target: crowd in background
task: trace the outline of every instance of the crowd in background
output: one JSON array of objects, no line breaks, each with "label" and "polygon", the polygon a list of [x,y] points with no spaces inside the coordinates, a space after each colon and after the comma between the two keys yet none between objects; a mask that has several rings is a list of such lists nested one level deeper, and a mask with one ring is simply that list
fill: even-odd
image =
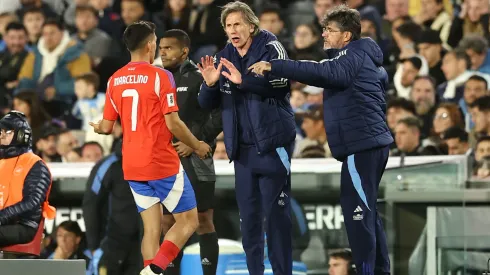
[{"label": "crowd in background", "polygon": [[[5,113],[12,109],[25,113],[33,130],[34,151],[47,162],[95,162],[111,152],[121,136],[121,126],[117,122],[112,136],[101,136],[90,131],[88,122],[101,120],[105,101],[105,87],[110,76],[129,61],[130,57],[121,38],[126,26],[139,20],[150,20],[157,25],[157,36],[169,29],[178,28],[187,31],[192,39],[191,59],[198,62],[201,56],[214,54],[226,44],[227,40],[220,24],[220,7],[229,1],[220,0],[0,0],[0,113]],[[450,155],[470,154],[474,159],[474,177],[488,179],[490,166],[490,21],[489,0],[452,1],[448,0],[346,0],[345,4],[360,11],[362,35],[376,41],[384,53],[384,66],[390,78],[386,88],[387,108],[387,122],[395,138],[391,152],[391,156]],[[276,35],[287,50],[290,59],[320,61],[324,58],[321,20],[327,11],[342,1],[335,0],[251,0],[247,2],[254,8],[260,20],[260,26]],[[321,88],[292,83],[290,101],[296,115],[297,137],[293,158],[327,158],[331,157],[323,122],[323,92]],[[74,224],[66,223],[57,230],[57,242],[62,244],[50,250],[46,257],[59,258],[78,247],[81,232]],[[224,143],[220,139],[214,155],[214,159],[227,159]],[[161,60],[157,57],[154,65],[161,66]]]}]

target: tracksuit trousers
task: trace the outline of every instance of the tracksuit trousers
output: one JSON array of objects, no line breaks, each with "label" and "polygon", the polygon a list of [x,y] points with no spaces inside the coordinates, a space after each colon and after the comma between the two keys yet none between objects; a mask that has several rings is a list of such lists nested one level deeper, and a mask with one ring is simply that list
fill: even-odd
[{"label": "tracksuit trousers", "polygon": [[376,207],[378,188],[388,160],[389,154],[389,146],[386,147],[373,149],[353,154],[349,156],[342,162],[341,179],[341,196],[340,201],[349,242],[352,252],[354,262],[356,266],[357,274],[366,275],[381,275],[390,274],[390,264],[386,238],[381,220]]},{"label": "tracksuit trousers", "polygon": [[292,146],[278,148],[274,151],[259,156],[255,147],[240,147],[238,158],[234,161],[235,173],[235,191],[240,214],[240,223],[243,247],[246,254],[247,265],[250,275],[264,275],[264,223],[267,236],[268,255],[274,275],[292,275],[292,229],[290,200],[291,182],[290,163],[292,151]]}]

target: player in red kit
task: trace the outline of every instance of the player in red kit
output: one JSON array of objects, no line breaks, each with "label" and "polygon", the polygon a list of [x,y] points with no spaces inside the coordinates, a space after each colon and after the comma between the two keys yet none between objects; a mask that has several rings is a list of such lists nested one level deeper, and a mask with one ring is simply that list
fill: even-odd
[{"label": "player in red kit", "polygon": [[[144,234],[142,244],[142,251],[145,267],[140,274],[145,275],[161,274],[176,256],[198,226],[198,217],[194,192],[187,176],[181,167],[179,157],[171,143],[173,136],[192,148],[202,158],[210,156],[211,148],[205,143],[197,139],[179,118],[178,113],[175,82],[170,72],[152,65],[156,48],[155,26],[152,22],[141,21],[132,24],[125,30],[123,38],[126,45],[131,54],[131,62],[116,72],[108,81],[103,120],[96,124],[90,123],[98,134],[111,134],[115,120],[120,117],[123,133],[123,167],[124,177],[129,183],[137,206],[144,224]],[[161,225],[161,207],[160,202],[174,215],[176,222],[165,236],[165,240],[159,248],[159,242],[162,230]]]}]

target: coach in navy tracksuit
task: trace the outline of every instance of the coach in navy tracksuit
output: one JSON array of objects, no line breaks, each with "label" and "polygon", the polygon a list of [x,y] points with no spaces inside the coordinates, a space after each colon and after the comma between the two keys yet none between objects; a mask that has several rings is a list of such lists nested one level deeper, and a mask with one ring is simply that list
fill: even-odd
[{"label": "coach in navy tracksuit", "polygon": [[388,159],[389,147],[393,140],[386,122],[385,90],[387,83],[387,72],[381,67],[383,59],[382,51],[372,39],[360,39],[360,17],[358,11],[340,5],[329,12],[325,18],[323,34],[326,46],[333,49],[327,51],[329,58],[320,62],[302,62],[287,60],[274,60],[269,63],[259,63],[251,67],[252,71],[262,75],[265,70],[273,75],[287,78],[315,86],[324,87],[324,120],[329,146],[334,157],[343,162],[341,174],[341,203],[347,232],[358,274],[368,275],[375,274],[389,274],[390,270],[386,239],[380,218],[376,206],[378,187]]},{"label": "coach in navy tracksuit", "polygon": [[295,127],[294,114],[289,102],[290,85],[287,79],[257,77],[246,69],[258,61],[268,61],[275,58],[283,59],[287,58],[285,50],[273,34],[259,29],[257,18],[246,4],[239,2],[231,2],[224,7],[222,13],[223,25],[230,41],[216,57],[216,66],[211,57],[204,58],[199,67],[205,81],[202,86],[199,96],[200,106],[211,109],[221,107],[222,111],[224,138],[227,153],[230,160],[234,161],[236,194],[240,215],[244,249],[246,253],[248,269],[251,275],[259,275],[264,273],[264,247],[263,220],[265,215],[269,258],[275,275],[291,275],[292,271],[290,189],[290,162],[292,145],[295,138]]}]

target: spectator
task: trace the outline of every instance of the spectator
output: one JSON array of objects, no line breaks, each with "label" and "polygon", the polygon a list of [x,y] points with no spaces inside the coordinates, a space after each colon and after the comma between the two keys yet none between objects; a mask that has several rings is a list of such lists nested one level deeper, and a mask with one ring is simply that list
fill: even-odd
[{"label": "spectator", "polygon": [[446,54],[443,59],[443,63],[441,68],[445,76],[447,81],[437,86],[437,94],[441,100],[453,102],[457,102],[463,97],[464,87],[463,85],[466,81],[473,73],[467,71],[470,67],[471,62],[468,56],[464,51],[460,50],[455,50],[447,53]]},{"label": "spectator", "polygon": [[401,60],[401,64],[398,68],[394,76],[393,83],[394,81],[395,92],[387,92],[391,95],[395,95],[399,97],[408,98],[410,97],[410,93],[413,84],[417,76],[427,76],[429,72],[427,61],[421,56],[416,55],[406,59]]},{"label": "spectator", "polygon": [[40,38],[42,34],[42,27],[45,21],[45,16],[41,9],[34,7],[32,8],[26,9],[24,15],[23,19],[23,23],[27,31],[28,37],[28,41],[27,43],[30,48],[36,47]]},{"label": "spectator", "polygon": [[318,41],[320,41],[321,33],[318,33],[313,25],[301,24],[296,29],[294,36],[294,44],[293,49],[290,50],[291,54],[290,58],[294,60],[306,60],[319,61],[326,58],[327,56],[323,50],[318,45]]},{"label": "spectator", "polygon": [[303,118],[302,126],[301,127],[304,131],[306,135],[306,138],[301,140],[297,140],[294,152],[292,157],[298,157],[304,149],[308,146],[315,145],[319,145],[323,146],[325,152],[324,153],[327,158],[332,156],[329,148],[323,120],[323,114],[324,114],[322,105],[312,105],[303,113],[296,114]]},{"label": "spectator", "polygon": [[432,128],[433,117],[435,112],[436,106],[435,80],[427,75],[422,77],[417,77],[414,82],[410,97],[412,102],[414,102],[416,110],[417,116],[421,119],[422,123],[421,134],[422,138],[425,138],[429,136]]},{"label": "spectator", "polygon": [[14,96],[13,103],[13,109],[21,112],[25,115],[28,122],[31,126],[32,130],[32,137],[35,142],[41,135],[42,127],[48,123],[51,119],[51,118],[44,108],[38,97],[36,91],[27,89],[21,91]]},{"label": "spectator", "polygon": [[489,5],[488,1],[474,0],[466,0],[461,3],[461,8],[455,9],[451,27],[447,42],[451,47],[455,48],[464,37],[470,34],[476,34],[487,39],[488,40],[490,36],[489,31],[489,15]]},{"label": "spectator", "polygon": [[84,46],[84,50],[90,57],[94,64],[98,64],[101,60],[103,58],[109,55],[111,43],[111,39],[108,34],[98,29],[98,13],[96,9],[89,5],[76,6],[75,18],[75,22],[77,30],[77,33],[72,36],[73,39],[78,39]]},{"label": "spectator", "polygon": [[54,127],[50,125],[44,126],[41,130],[41,134],[36,142],[37,153],[36,154],[42,158],[46,162],[62,162],[61,156],[57,153],[57,142],[59,131]]},{"label": "spectator", "polygon": [[181,29],[188,33],[189,27],[191,10],[192,4],[192,0],[170,0],[165,2],[165,6],[163,11],[156,14],[155,19],[159,20],[161,26],[163,26],[167,29]]},{"label": "spectator", "polygon": [[306,101],[306,95],[303,91],[296,89],[292,89],[291,93],[290,102],[294,112],[301,111]]},{"label": "spectator", "polygon": [[306,103],[304,107],[305,109],[309,106],[314,104],[321,105],[323,104],[323,89],[318,87],[310,86],[306,86],[303,90],[303,92],[307,94],[306,99]]},{"label": "spectator", "polygon": [[476,145],[475,156],[475,160],[479,162],[484,158],[490,156],[490,137],[488,136],[484,136],[486,137],[481,137],[478,141]]},{"label": "spectator", "polygon": [[408,15],[409,1],[405,0],[385,0],[385,14],[382,20],[382,29],[378,30],[385,34],[389,36],[386,38],[391,38],[391,30],[393,22],[397,19]]},{"label": "spectator", "polygon": [[24,60],[28,53],[26,49],[27,37],[27,32],[23,25],[17,22],[12,22],[7,26],[5,36],[3,37],[7,47],[2,51],[0,51],[0,93],[6,93],[11,94],[18,84],[17,77]]},{"label": "spectator", "polygon": [[420,120],[415,117],[408,117],[400,120],[395,128],[395,140],[397,148],[391,151],[391,156],[400,156],[402,155],[409,156],[438,155],[439,153],[438,149],[433,146],[424,147],[421,143]]},{"label": "spectator", "polygon": [[42,0],[20,0],[22,6],[18,11],[17,9],[17,14],[18,18],[22,20],[24,15],[26,11],[34,7],[39,9],[42,11],[46,18],[58,18],[58,16],[48,4],[42,2]]},{"label": "spectator", "polygon": [[102,119],[102,115],[105,102],[105,94],[98,92],[99,86],[99,80],[98,76],[94,73],[90,72],[79,76],[75,80],[75,93],[77,97],[77,101],[73,107],[72,113],[75,118],[82,120],[82,130],[86,131],[90,130],[89,122],[96,121]]},{"label": "spectator", "polygon": [[192,60],[197,61],[203,56],[208,55],[212,56],[213,55],[224,47],[227,39],[223,30],[224,27],[220,25],[221,7],[228,1],[224,0],[198,0],[197,5],[191,12],[191,18],[196,18],[190,22],[189,29],[189,36],[192,37],[191,54]]},{"label": "spectator", "polygon": [[313,145],[309,145],[303,148],[299,155],[298,154],[297,158],[309,158],[307,159],[314,158],[325,158],[327,157],[324,146],[320,144],[315,144]]},{"label": "spectator", "polygon": [[406,21],[396,28],[396,32],[393,33],[393,38],[397,45],[400,50],[400,54],[399,54],[398,58],[402,60],[411,57],[416,54],[416,50],[415,46],[417,41],[419,40],[422,29],[419,25],[412,21]]},{"label": "spectator", "polygon": [[443,103],[438,105],[433,119],[433,133],[435,137],[439,140],[443,137],[443,133],[448,129],[452,127],[458,127],[464,129],[464,122],[462,118],[462,114],[457,104],[453,103]]},{"label": "spectator", "polygon": [[488,83],[486,79],[478,75],[473,75],[468,79],[464,85],[464,91],[463,98],[458,102],[459,106],[462,111],[465,118],[466,129],[469,131],[474,128],[474,124],[472,120],[471,113],[469,109],[471,105],[475,100],[488,94]]},{"label": "spectator", "polygon": [[448,155],[464,155],[468,151],[469,147],[468,137],[468,133],[461,128],[456,126],[457,127],[452,127],[447,129],[443,134],[443,139],[447,145],[448,151]]},{"label": "spectator", "polygon": [[102,147],[99,143],[92,141],[90,141],[83,144],[81,149],[81,153],[82,161],[87,162],[98,162],[104,155],[104,151]]},{"label": "spectator", "polygon": [[225,146],[223,138],[216,141],[216,148],[213,157],[214,160],[228,160],[228,156],[227,155]]},{"label": "spectator", "polygon": [[445,11],[444,6],[443,0],[421,0],[422,9],[420,9],[419,14],[414,17],[414,21],[418,24],[430,30],[435,31],[432,33],[437,35],[432,38],[439,38],[439,41],[443,44],[445,48],[450,49],[450,47],[447,43],[448,38],[451,26],[452,19],[450,15]]},{"label": "spectator", "polygon": [[481,161],[480,160],[477,168],[476,177],[479,179],[490,179],[490,156],[486,156]]},{"label": "spectator", "polygon": [[472,117],[475,126],[471,134],[470,139],[470,143],[472,147],[475,145],[475,141],[479,138],[485,136],[490,136],[490,96],[484,96],[474,101],[472,105],[470,105]]},{"label": "spectator", "polygon": [[78,148],[75,148],[66,154],[65,158],[66,160],[66,162],[71,163],[82,162],[81,151],[81,147],[76,147]]},{"label": "spectator", "polygon": [[90,271],[90,260],[89,256],[85,254],[81,247],[82,235],[82,231],[77,221],[64,221],[57,227],[56,231],[56,247],[53,253],[50,254],[47,259],[60,260],[69,260],[82,259],[86,261],[86,269]]},{"label": "spectator", "polygon": [[[417,45],[419,54],[423,56],[427,60],[429,68],[429,75],[435,79],[437,85],[444,83],[446,80],[445,76],[441,68],[442,66],[442,57],[444,54],[441,40],[437,31],[431,30],[430,29],[422,31]],[[438,1],[436,0],[427,0],[430,1]]]},{"label": "spectator", "polygon": [[[281,10],[275,6],[271,5],[264,8],[261,13],[259,17],[259,23],[260,21],[259,27],[272,33],[273,33],[286,49],[290,49],[291,45],[291,39],[290,39],[284,22],[281,18]],[[316,27],[315,28],[316,32],[320,34]]]},{"label": "spectator", "polygon": [[79,146],[79,142],[71,130],[67,129],[63,129],[59,131],[58,132],[58,133],[56,141],[56,149],[57,153],[60,157],[62,162],[69,162],[67,158],[67,155],[73,150]]},{"label": "spectator", "polygon": [[379,46],[384,53],[388,51],[389,44],[389,40],[386,40],[381,28],[382,28],[379,22],[379,18],[376,17],[377,13],[370,12],[370,10],[366,9],[361,14],[361,37],[369,37],[376,41]]},{"label": "spectator", "polygon": [[312,25],[316,27],[317,31],[317,32],[322,33],[323,31],[323,27],[322,22],[327,11],[337,5],[341,1],[335,0],[315,0],[314,7],[315,14],[315,18],[312,23]]},{"label": "spectator", "polygon": [[[394,20],[391,25],[392,26],[391,31],[391,39],[388,46],[388,51],[384,53],[384,58],[383,63],[387,72],[389,77],[388,79],[391,81],[397,68],[400,57],[401,50],[398,42],[400,35],[398,28],[408,22],[413,22],[410,16],[404,16]],[[412,44],[408,43],[407,47],[409,50],[412,46]],[[414,50],[411,54],[415,54]]]},{"label": "spectator", "polygon": [[87,54],[83,52],[82,45],[76,41],[70,39],[62,24],[58,21],[48,20],[43,24],[43,35],[34,51],[28,54],[19,74],[19,88],[37,88],[44,100],[49,102],[56,98],[61,101],[71,103],[74,96],[74,82],[73,78],[90,71],[90,60]]},{"label": "spectator", "polygon": [[[4,37],[6,32],[6,28],[10,23],[19,21],[16,15],[11,13],[3,13],[5,14],[0,14],[0,38],[2,38]],[[5,41],[1,40],[0,41],[0,51],[4,50],[6,46],[6,45]]]},{"label": "spectator", "polygon": [[355,274],[355,266],[353,262],[351,250],[347,249],[337,249],[339,250],[334,250],[329,253],[329,259],[328,263],[329,267],[328,272],[329,275],[350,275]]},{"label": "spectator", "polygon": [[387,122],[389,127],[392,132],[394,132],[396,126],[399,120],[409,116],[416,116],[416,111],[414,102],[408,100],[404,98],[395,98],[387,102]]},{"label": "spectator", "polygon": [[[112,6],[113,1],[109,0],[89,0],[89,4],[97,10],[99,19],[98,21],[99,23],[98,28],[107,33],[111,34],[122,31],[120,30],[123,26],[123,23],[119,14],[113,11]],[[119,38],[123,36],[119,36]]]},{"label": "spectator", "polygon": [[459,46],[458,47],[462,50],[466,52],[470,59],[470,65],[471,63],[470,70],[476,71],[487,74],[490,74],[490,57],[487,56],[490,51],[488,48],[488,42],[485,38],[478,35],[469,35],[459,42]]}]

